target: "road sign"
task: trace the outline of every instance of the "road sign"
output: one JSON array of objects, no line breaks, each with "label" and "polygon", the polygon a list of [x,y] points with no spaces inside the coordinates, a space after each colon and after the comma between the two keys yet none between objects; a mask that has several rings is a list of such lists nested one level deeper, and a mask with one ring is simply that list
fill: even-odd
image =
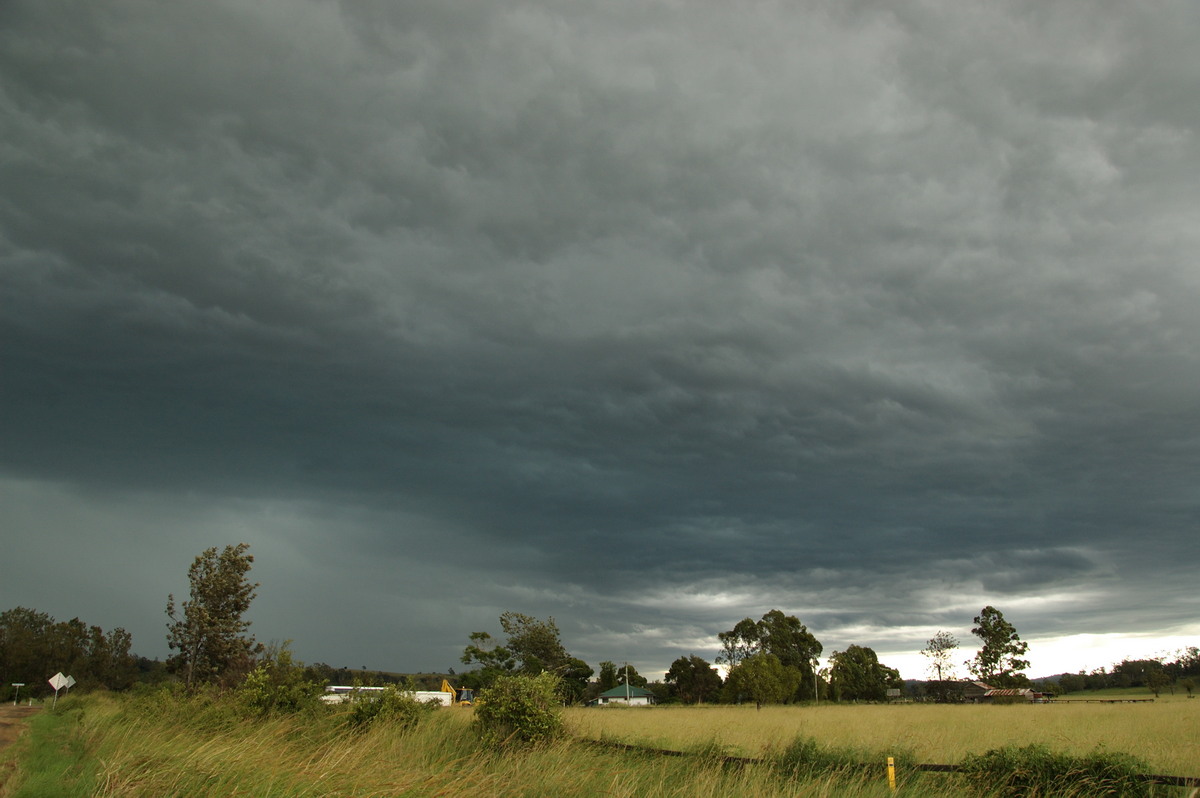
[{"label": "road sign", "polygon": [[48,680],[50,685],[54,688],[56,692],[64,687],[69,686],[68,681],[68,677],[64,676],[60,671]]}]

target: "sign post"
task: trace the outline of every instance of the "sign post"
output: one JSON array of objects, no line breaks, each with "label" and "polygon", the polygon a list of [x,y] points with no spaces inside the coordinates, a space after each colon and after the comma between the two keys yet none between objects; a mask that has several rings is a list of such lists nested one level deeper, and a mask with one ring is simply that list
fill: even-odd
[{"label": "sign post", "polygon": [[25,683],[11,683],[16,689],[14,695],[14,706],[17,706],[19,694],[20,687],[25,686]]},{"label": "sign post", "polygon": [[73,681],[69,677],[64,676],[60,671],[48,680],[49,684],[55,689],[54,699],[52,703],[52,708],[56,707],[57,698],[59,690],[69,686]]}]

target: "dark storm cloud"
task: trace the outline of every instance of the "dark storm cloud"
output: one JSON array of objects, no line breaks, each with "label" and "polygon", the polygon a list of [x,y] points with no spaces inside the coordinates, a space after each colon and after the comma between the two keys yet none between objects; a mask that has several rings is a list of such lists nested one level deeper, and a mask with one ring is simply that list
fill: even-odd
[{"label": "dark storm cloud", "polygon": [[[3,281],[3,465],[11,524],[25,536],[81,546],[89,507],[120,546],[177,578],[144,577],[148,618],[202,547],[247,538],[260,556],[259,634],[296,638],[302,657],[335,660],[328,647],[379,666],[446,668],[466,637],[505,608],[558,617],[576,654],[663,666],[679,653],[712,650],[714,633],[775,606],[800,615],[832,649],[855,642],[913,651],[937,626],[964,630],[983,603],[1013,607],[1026,634],[1166,630],[1196,621],[1188,576],[1170,562],[1195,554],[1200,421],[1197,300],[1196,12],[1187,4],[986,8],[959,4],[687,5],[232,2],[173,8],[133,1],[106,4],[10,3],[0,10],[0,277]],[[28,582],[14,581],[14,603],[48,601]],[[153,648],[155,622],[118,619]],[[378,614],[358,624],[338,609],[365,605]]]}]

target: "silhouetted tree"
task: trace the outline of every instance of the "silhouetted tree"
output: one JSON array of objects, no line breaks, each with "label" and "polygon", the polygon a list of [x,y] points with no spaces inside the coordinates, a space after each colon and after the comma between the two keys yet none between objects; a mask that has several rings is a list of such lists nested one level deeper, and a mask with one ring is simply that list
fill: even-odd
[{"label": "silhouetted tree", "polygon": [[974,659],[967,662],[968,668],[975,677],[997,688],[1025,686],[1029,679],[1021,672],[1029,667],[1029,661],[1020,658],[1028,651],[1028,644],[1021,641],[1013,625],[1004,619],[1003,613],[991,606],[986,606],[974,620],[975,626],[971,631],[984,643]]},{"label": "silhouetted tree", "polygon": [[246,633],[251,623],[243,618],[256,594],[258,584],[249,582],[246,575],[252,567],[253,556],[247,553],[249,544],[227,545],[220,553],[214,546],[195,558],[189,570],[190,598],[177,608],[173,594],[169,595],[166,613],[169,619],[167,641],[170,648],[180,652],[170,660],[174,668],[183,671],[186,684],[215,681],[233,668],[249,670],[252,658],[262,648]]},{"label": "silhouetted tree", "polygon": [[680,699],[686,703],[702,703],[706,697],[717,695],[722,685],[722,680],[718,672],[706,660],[693,654],[687,657],[680,657],[674,661],[665,676],[665,681],[673,685]]}]

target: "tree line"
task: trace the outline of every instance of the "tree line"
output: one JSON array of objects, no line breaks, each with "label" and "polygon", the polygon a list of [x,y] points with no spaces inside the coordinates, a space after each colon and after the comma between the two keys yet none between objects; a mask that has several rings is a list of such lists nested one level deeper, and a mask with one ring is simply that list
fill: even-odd
[{"label": "tree line", "polygon": [[100,689],[123,690],[133,685],[143,671],[139,659],[130,652],[131,636],[122,627],[105,632],[101,627],[87,624],[78,618],[59,622],[46,613],[23,607],[17,607],[0,613],[0,674],[7,690],[15,683],[21,683],[20,696],[41,697],[53,692],[47,681],[59,671],[76,679],[77,689]]},{"label": "tree line", "polygon": [[[715,661],[727,671],[723,679],[716,666],[693,653],[673,661],[662,682],[651,683],[629,666],[620,669],[613,661],[600,662],[599,678],[592,680],[593,668],[567,652],[554,619],[542,620],[509,611],[499,616],[504,638],[499,639],[486,632],[473,632],[460,660],[473,669],[461,675],[464,684],[478,689],[489,686],[498,676],[513,673],[537,674],[548,670],[561,677],[567,701],[584,702],[623,684],[649,689],[660,701],[772,704],[820,700],[847,701],[885,701],[892,690],[903,690],[905,684],[897,670],[880,662],[877,653],[868,646],[851,645],[830,655],[826,669],[819,666],[823,645],[797,617],[774,608],[757,620],[747,617],[717,636],[722,648]],[[973,676],[995,687],[1027,686],[1030,682],[1023,672],[1030,664],[1023,657],[1029,648],[999,610],[988,605],[974,620],[973,632],[983,643],[975,658],[964,663]],[[932,696],[940,700],[955,700],[952,658],[959,644],[951,634],[940,631],[922,652],[929,657],[937,677]]]},{"label": "tree line", "polygon": [[[583,703],[619,686],[648,690],[661,702],[793,703],[812,700],[881,701],[905,685],[897,670],[882,663],[872,648],[855,644],[830,654],[825,668],[819,667],[824,646],[798,618],[773,608],[757,620],[747,617],[716,636],[721,647],[714,664],[692,653],[674,659],[661,681],[649,681],[631,665],[600,661],[599,672],[566,650],[554,617],[543,620],[519,612],[503,612],[499,619],[501,634],[472,632],[460,660],[470,668],[456,677],[464,688],[487,688],[503,675],[553,673],[567,703]],[[44,613],[20,607],[0,613],[0,680],[27,683],[26,696],[49,693],[46,681],[58,670],[73,676],[81,688],[125,689],[138,681],[178,680],[188,687],[205,684],[233,687],[285,663],[297,680],[317,686],[332,683],[388,684],[437,689],[442,674],[406,676],[293,663],[286,646],[267,648],[256,642],[244,617],[260,586],[247,578],[254,559],[246,544],[206,549],[189,567],[189,597],[178,604],[172,594],[167,599],[167,643],[174,654],[163,664],[132,655],[130,634],[119,628],[106,632],[77,618],[60,623]],[[1027,645],[999,610],[988,605],[975,617],[972,631],[982,643],[974,657],[962,663],[971,677],[995,687],[1029,687]],[[1191,692],[1200,671],[1200,650],[1194,647],[1181,652],[1176,660],[1126,660],[1109,670],[1061,675],[1057,688],[1064,692],[1114,686],[1147,687],[1155,691],[1177,684]],[[939,631],[921,652],[928,658],[931,678],[924,691],[933,700],[953,701],[961,697],[955,657],[960,644],[951,633]]]},{"label": "tree line", "polygon": [[1191,696],[1200,682],[1200,648],[1193,646],[1176,651],[1174,658],[1124,660],[1108,668],[1103,667],[1087,672],[1061,674],[1057,679],[1057,685],[1062,692],[1095,691],[1110,688],[1147,688],[1157,696],[1164,690],[1170,689],[1173,693],[1176,686],[1185,690]]}]

